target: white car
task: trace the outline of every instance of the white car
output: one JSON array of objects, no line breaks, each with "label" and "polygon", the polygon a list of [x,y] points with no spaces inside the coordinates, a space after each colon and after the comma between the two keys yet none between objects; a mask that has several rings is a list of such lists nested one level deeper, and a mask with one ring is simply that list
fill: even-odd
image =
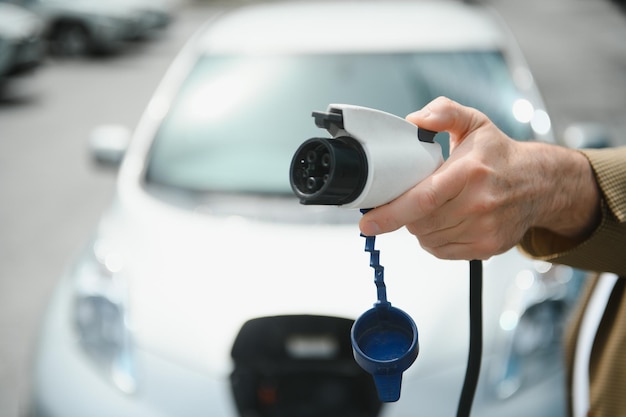
[{"label": "white car", "polygon": [[[353,360],[350,338],[351,323],[376,302],[376,286],[358,227],[360,212],[336,207],[301,205],[289,187],[289,165],[294,152],[306,138],[328,136],[315,125],[310,113],[337,102],[379,109],[402,117],[442,94],[486,112],[507,133],[520,140],[554,141],[550,121],[522,54],[496,15],[478,6],[448,1],[421,2],[384,0],[361,2],[336,0],[248,5],[225,13],[205,25],[180,52],[148,104],[128,146],[120,129],[101,130],[92,143],[97,160],[116,162],[124,152],[115,198],[80,257],[73,263],[54,294],[39,337],[31,403],[34,416],[144,416],[433,416],[454,415],[465,373],[468,350],[468,262],[439,260],[422,250],[416,240],[404,229],[377,238],[381,264],[385,267],[388,300],[416,320],[421,353],[405,374],[399,401],[380,403],[371,378]],[[473,416],[558,416],[564,414],[564,387],[560,343],[563,322],[578,293],[582,272],[527,259],[515,249],[484,262],[484,334],[482,367],[473,406]],[[446,149],[445,134],[437,137]]]}]

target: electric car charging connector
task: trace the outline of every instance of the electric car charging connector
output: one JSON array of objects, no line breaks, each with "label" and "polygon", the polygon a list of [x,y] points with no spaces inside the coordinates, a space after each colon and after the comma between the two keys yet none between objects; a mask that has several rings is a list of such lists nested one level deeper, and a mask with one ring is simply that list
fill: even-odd
[{"label": "electric car charging connector", "polygon": [[[293,156],[289,173],[291,187],[303,205],[333,205],[349,208],[359,208],[363,212],[392,201],[434,172],[443,162],[441,147],[434,140],[436,132],[420,128],[400,117],[381,111],[365,107],[343,104],[330,104],[325,112],[312,112],[316,125],[331,133],[332,138],[312,138],[302,143]],[[403,372],[410,367],[418,356],[419,348],[417,327],[409,315],[394,306],[387,300],[384,279],[384,270],[379,261],[379,251],[374,248],[375,236],[364,236],[366,240],[365,251],[370,252],[370,266],[374,269],[377,292],[377,303],[356,320],[350,333],[355,361],[372,375],[381,401],[390,402],[399,400]],[[470,342],[467,369],[456,417],[469,416],[480,370],[482,343],[482,263],[473,259],[470,263]]]}]

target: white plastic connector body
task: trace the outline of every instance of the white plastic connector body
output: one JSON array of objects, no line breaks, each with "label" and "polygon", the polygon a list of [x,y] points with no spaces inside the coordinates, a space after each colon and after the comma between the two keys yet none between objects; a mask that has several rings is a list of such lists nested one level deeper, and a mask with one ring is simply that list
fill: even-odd
[{"label": "white plastic connector body", "polygon": [[418,138],[418,127],[404,119],[386,112],[360,106],[341,104],[330,104],[327,111],[341,110],[343,117],[343,128],[331,133],[334,137],[349,136],[357,140],[363,147],[366,155],[368,166],[367,180],[362,192],[354,201],[340,206],[346,208],[374,208],[392,201],[433,173],[443,162],[441,146],[437,143],[422,142]]}]

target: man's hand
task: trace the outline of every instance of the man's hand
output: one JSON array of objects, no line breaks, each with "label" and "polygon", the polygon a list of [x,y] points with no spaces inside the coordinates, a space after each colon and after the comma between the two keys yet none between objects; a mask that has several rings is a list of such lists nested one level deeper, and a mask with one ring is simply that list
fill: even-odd
[{"label": "man's hand", "polygon": [[450,158],[433,174],[395,200],[364,215],[360,223],[361,232],[366,235],[375,235],[392,231],[404,226],[417,237],[422,247],[436,256],[445,259],[485,259],[506,251],[517,244],[530,227],[542,227],[567,237],[579,238],[587,234],[596,224],[599,216],[600,198],[594,176],[586,157],[577,151],[558,146],[535,142],[519,142],[508,137],[493,124],[483,113],[440,96],[421,110],[406,116],[408,120],[425,129],[450,132]]}]

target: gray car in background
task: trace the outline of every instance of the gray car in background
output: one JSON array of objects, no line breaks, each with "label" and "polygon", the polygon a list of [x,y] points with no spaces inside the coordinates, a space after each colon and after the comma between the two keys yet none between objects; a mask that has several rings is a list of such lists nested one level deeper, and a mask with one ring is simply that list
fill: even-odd
[{"label": "gray car in background", "polygon": [[45,57],[44,22],[37,15],[26,9],[14,4],[0,2],[0,90],[5,84],[31,72],[42,64]]},{"label": "gray car in background", "polygon": [[34,12],[45,22],[45,35],[48,41],[50,52],[62,56],[79,56],[96,53],[110,53],[122,50],[128,41],[145,38],[168,26],[174,14],[174,6],[167,0],[1,0],[16,2]]}]

